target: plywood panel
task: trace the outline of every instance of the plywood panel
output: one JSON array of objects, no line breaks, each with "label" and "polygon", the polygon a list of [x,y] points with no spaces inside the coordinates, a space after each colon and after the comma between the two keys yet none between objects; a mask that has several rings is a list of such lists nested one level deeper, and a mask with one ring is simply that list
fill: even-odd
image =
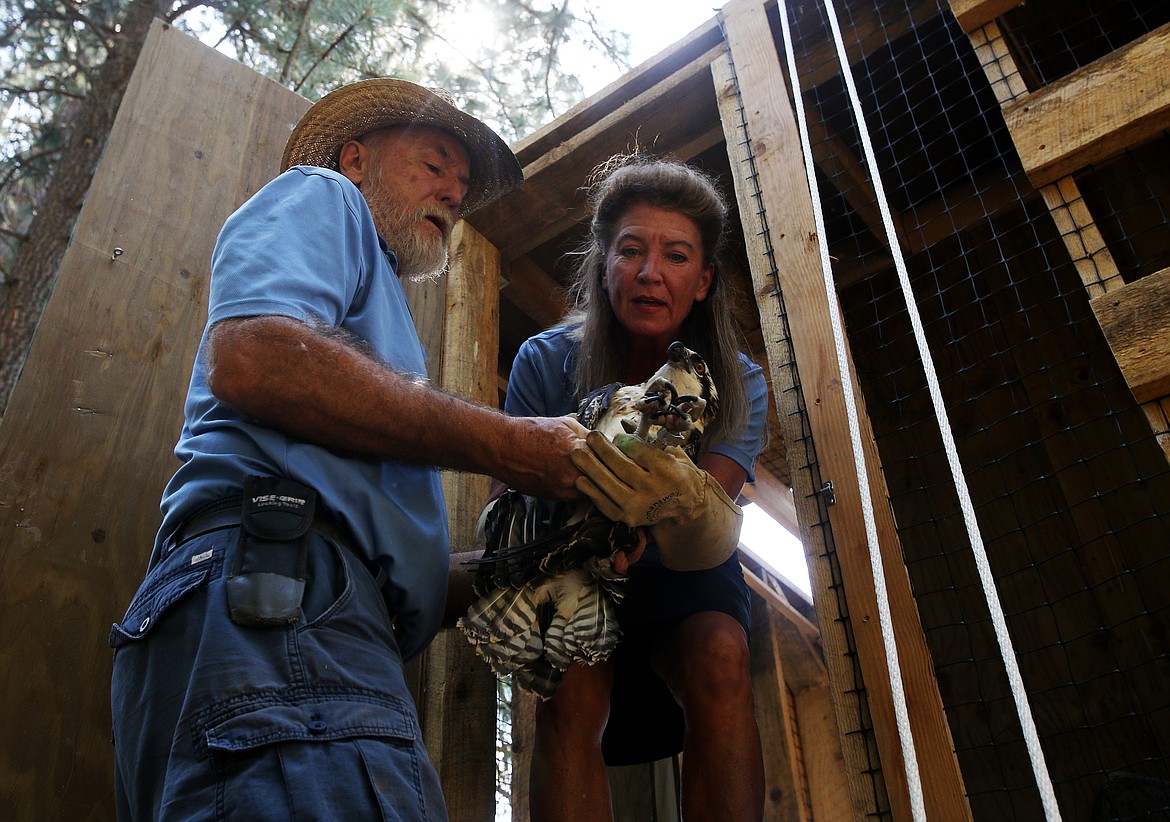
[{"label": "plywood panel", "polygon": [[131,82],[0,433],[0,664],[5,672],[0,690],[6,720],[0,724],[0,803],[9,819],[109,819],[113,816],[109,702],[110,651],[106,643],[110,623],[120,618],[143,574],[157,522],[159,491],[177,464],[170,453],[181,424],[181,406],[205,314],[210,251],[225,216],[275,173],[285,138],[307,105],[302,98],[156,21]]}]

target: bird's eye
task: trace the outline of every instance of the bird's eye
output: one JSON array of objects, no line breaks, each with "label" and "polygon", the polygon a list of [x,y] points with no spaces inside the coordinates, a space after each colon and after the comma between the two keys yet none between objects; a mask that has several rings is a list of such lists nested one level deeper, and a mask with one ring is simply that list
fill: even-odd
[{"label": "bird's eye", "polygon": [[706,371],[706,367],[705,363],[701,360],[696,360],[694,363],[694,369],[695,373],[699,375],[703,375]]}]

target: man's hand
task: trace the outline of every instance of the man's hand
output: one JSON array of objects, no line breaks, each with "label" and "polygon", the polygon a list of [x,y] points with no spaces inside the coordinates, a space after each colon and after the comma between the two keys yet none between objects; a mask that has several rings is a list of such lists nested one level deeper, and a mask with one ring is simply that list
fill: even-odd
[{"label": "man's hand", "polygon": [[577,482],[577,488],[592,500],[607,517],[634,527],[647,526],[658,543],[663,564],[674,570],[695,570],[713,567],[727,559],[736,550],[743,514],[709,473],[699,468],[677,447],[659,449],[634,437],[619,434],[611,444],[600,432],[590,432],[586,441],[589,447],[572,452],[571,458],[583,475]]},{"label": "man's hand", "polygon": [[518,429],[509,445],[505,461],[494,475],[508,486],[526,494],[547,499],[568,500],[581,498],[576,486],[580,474],[571,461],[571,454],[584,448],[584,438],[589,432],[577,420],[574,415],[554,418],[532,417],[512,417]]}]

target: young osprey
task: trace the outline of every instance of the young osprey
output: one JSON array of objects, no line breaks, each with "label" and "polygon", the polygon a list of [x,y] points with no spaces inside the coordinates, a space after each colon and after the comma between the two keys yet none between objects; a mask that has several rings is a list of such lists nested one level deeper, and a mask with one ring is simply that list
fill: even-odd
[{"label": "young osprey", "polygon": [[[480,598],[457,624],[496,674],[512,673],[514,684],[546,700],[553,695],[565,670],[576,661],[588,664],[608,658],[621,636],[613,605],[622,597],[625,577],[614,572],[611,556],[617,551],[630,551],[638,544],[637,530],[604,517],[589,500],[567,503],[548,502],[510,489],[486,508],[481,520],[485,549],[477,569],[475,589]],[[702,432],[715,418],[718,396],[704,359],[677,341],[668,348],[668,361],[645,383],[628,387],[615,383],[590,393],[580,404],[577,417],[585,427],[602,431],[611,439],[618,433],[630,433],[661,446],[680,445],[692,458],[698,453]]]}]

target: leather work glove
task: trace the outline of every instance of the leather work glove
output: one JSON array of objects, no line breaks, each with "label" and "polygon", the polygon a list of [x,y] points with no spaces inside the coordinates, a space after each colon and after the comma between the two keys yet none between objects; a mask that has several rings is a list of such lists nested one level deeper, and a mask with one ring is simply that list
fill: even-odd
[{"label": "leather work glove", "polygon": [[677,445],[661,449],[632,436],[619,434],[612,443],[601,432],[593,431],[586,437],[588,448],[575,449],[569,456],[583,475],[576,482],[577,489],[590,498],[605,516],[633,527],[646,526],[657,541],[664,566],[677,571],[699,570],[716,566],[728,558],[738,545],[742,513],[710,473],[698,468]]}]

